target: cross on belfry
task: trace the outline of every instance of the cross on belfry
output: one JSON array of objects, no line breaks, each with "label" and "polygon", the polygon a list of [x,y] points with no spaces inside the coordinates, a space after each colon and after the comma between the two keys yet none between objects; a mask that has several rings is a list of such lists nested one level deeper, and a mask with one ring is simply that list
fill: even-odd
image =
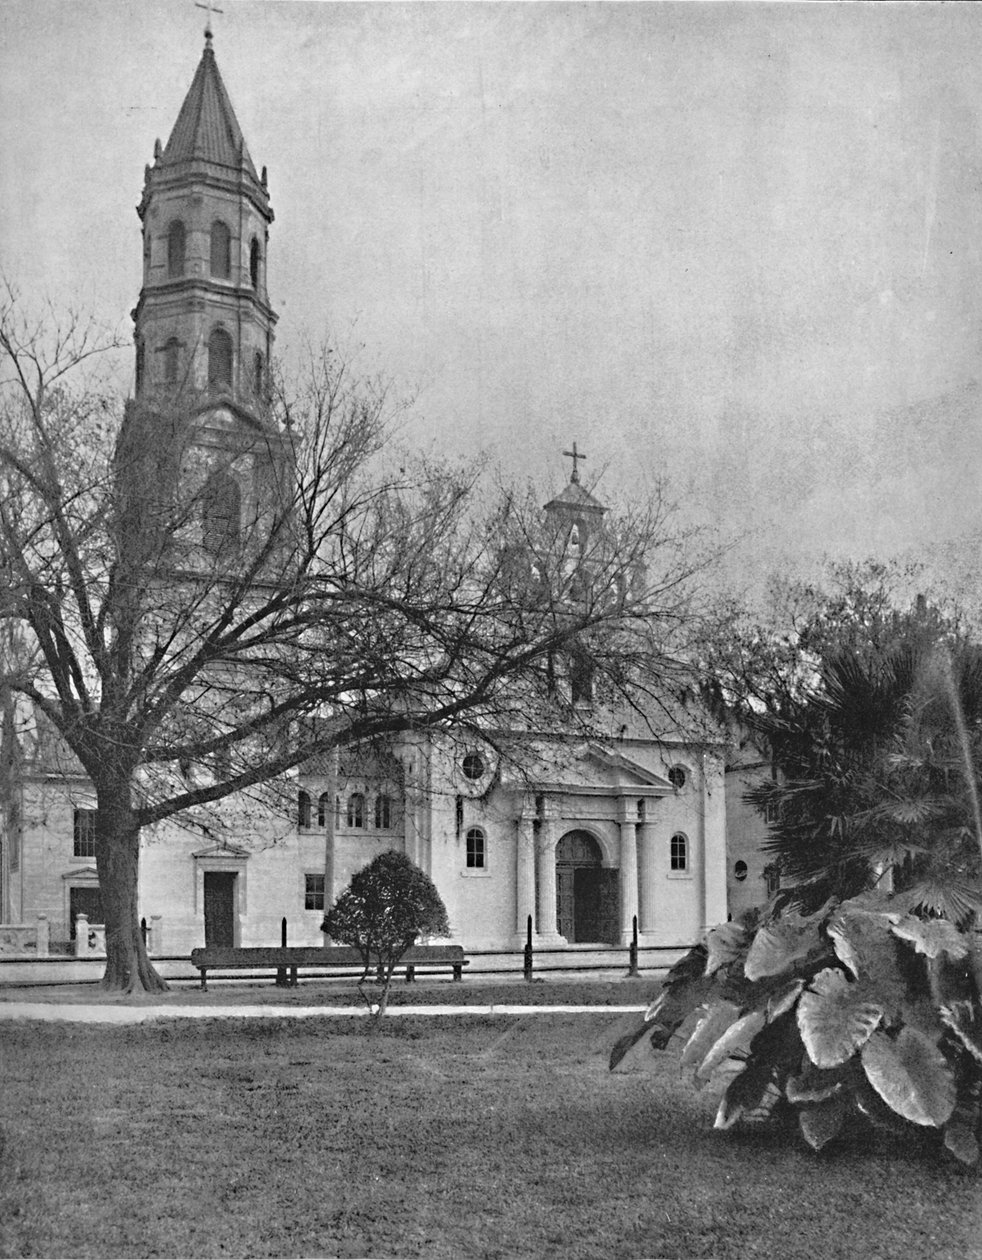
[{"label": "cross on belfry", "polygon": [[212,13],[224,14],[224,11],[216,5],[210,2],[202,3],[198,0],[194,0],[195,6],[208,12],[208,18],[206,23],[205,34],[209,41],[212,37],[211,20]]},{"label": "cross on belfry", "polygon": [[572,445],[572,450],[563,451],[563,455],[572,458],[573,462],[573,469],[571,477],[572,483],[579,483],[578,460],[586,460],[586,455],[578,452],[575,440]]}]

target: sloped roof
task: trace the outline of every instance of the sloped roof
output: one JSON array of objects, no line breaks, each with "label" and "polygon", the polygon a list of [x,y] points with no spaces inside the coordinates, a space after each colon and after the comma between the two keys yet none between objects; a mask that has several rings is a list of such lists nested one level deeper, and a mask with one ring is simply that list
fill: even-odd
[{"label": "sloped roof", "polygon": [[598,500],[584,488],[578,479],[572,479],[561,493],[545,505],[544,510],[548,511],[558,509],[581,512],[586,511],[598,513],[606,512],[607,508],[600,504]]},{"label": "sloped roof", "polygon": [[243,166],[258,183],[258,177],[217,65],[209,35],[193,80],[163,152],[158,161],[158,167],[196,160],[204,161],[238,170]]}]

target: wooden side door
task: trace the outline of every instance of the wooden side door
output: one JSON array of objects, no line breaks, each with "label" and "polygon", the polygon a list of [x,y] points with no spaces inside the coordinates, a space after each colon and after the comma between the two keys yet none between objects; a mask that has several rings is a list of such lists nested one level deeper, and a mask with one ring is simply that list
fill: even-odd
[{"label": "wooden side door", "polygon": [[204,872],[204,899],[205,947],[234,947],[235,872],[208,871]]}]

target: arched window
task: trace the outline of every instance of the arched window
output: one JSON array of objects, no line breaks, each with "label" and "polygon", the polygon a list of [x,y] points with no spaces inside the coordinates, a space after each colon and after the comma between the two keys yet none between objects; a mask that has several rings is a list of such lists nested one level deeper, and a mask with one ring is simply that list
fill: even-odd
[{"label": "arched window", "polygon": [[137,338],[135,344],[136,359],[135,374],[135,391],[138,395],[142,392],[144,384],[145,364],[145,349],[143,339]]},{"label": "arched window", "polygon": [[687,837],[681,833],[676,833],[670,838],[670,871],[688,871],[688,844]]},{"label": "arched window", "polygon": [[312,806],[311,798],[308,792],[301,789],[298,793],[298,826],[302,828],[308,828],[311,826]]},{"label": "arched window", "polygon": [[171,388],[176,387],[178,381],[179,363],[179,342],[173,338],[166,343],[164,350],[164,379],[166,386]]},{"label": "arched window", "polygon": [[389,829],[392,825],[392,799],[387,795],[382,794],[377,797],[375,801],[375,825],[376,829]]},{"label": "arched window", "polygon": [[208,480],[203,491],[202,518],[202,544],[207,551],[214,555],[236,546],[239,541],[241,515],[241,495],[238,484],[228,472],[215,472]]},{"label": "arched window", "polygon": [[260,398],[265,396],[265,363],[263,354],[257,350],[254,357],[254,393]]},{"label": "arched window", "polygon": [[365,828],[365,796],[360,793],[353,793],[348,797],[347,812],[347,825],[351,828]]},{"label": "arched window", "polygon": [[474,827],[468,830],[466,836],[466,869],[485,869],[487,856],[486,849],[486,838],[482,829]]},{"label": "arched window", "polygon": [[184,225],[180,220],[175,220],[169,225],[167,239],[167,270],[169,279],[183,276],[185,268],[186,235]]},{"label": "arched window", "polygon": [[249,267],[251,286],[258,291],[259,285],[261,253],[259,243],[257,239],[253,237],[250,246]]},{"label": "arched window", "polygon": [[231,275],[231,233],[226,224],[219,219],[212,224],[210,242],[210,270],[212,276],[223,279],[228,279]]},{"label": "arched window", "polygon": [[318,826],[322,827],[326,826],[329,812],[331,807],[331,802],[329,793],[324,793],[320,795],[318,802],[318,811],[317,818]]},{"label": "arched window", "polygon": [[215,388],[231,385],[233,370],[233,348],[231,336],[223,328],[215,328],[211,334],[208,344],[208,381],[210,387]]}]

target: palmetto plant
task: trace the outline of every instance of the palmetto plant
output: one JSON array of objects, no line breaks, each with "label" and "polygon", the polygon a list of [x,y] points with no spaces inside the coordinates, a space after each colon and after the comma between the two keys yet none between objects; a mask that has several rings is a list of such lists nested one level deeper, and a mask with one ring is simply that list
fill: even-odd
[{"label": "palmetto plant", "polygon": [[762,1120],[795,1114],[803,1138],[817,1151],[855,1123],[897,1130],[912,1128],[937,1130],[945,1148],[964,1164],[978,1164],[982,1126],[982,951],[976,932],[961,930],[946,919],[916,917],[902,911],[891,896],[876,892],[821,908],[809,917],[785,910],[762,919],[722,924],[677,964],[639,1027],[617,1042],[610,1059],[612,1069],[645,1037],[654,1049],[663,1050],[676,1035],[685,1036],[680,1060],[698,1088],[712,1083],[722,1090],[715,1126],[725,1130],[741,1120]]},{"label": "palmetto plant", "polygon": [[817,687],[802,701],[760,721],[758,729],[772,747],[781,775],[754,788],[747,797],[772,820],[764,847],[775,858],[789,886],[781,902],[808,913],[830,897],[847,898],[878,885],[895,891],[897,907],[963,924],[982,909],[982,890],[979,880],[982,834],[978,806],[978,766],[982,764],[982,652],[976,645],[909,641],[876,653],[846,650],[823,661]]}]

